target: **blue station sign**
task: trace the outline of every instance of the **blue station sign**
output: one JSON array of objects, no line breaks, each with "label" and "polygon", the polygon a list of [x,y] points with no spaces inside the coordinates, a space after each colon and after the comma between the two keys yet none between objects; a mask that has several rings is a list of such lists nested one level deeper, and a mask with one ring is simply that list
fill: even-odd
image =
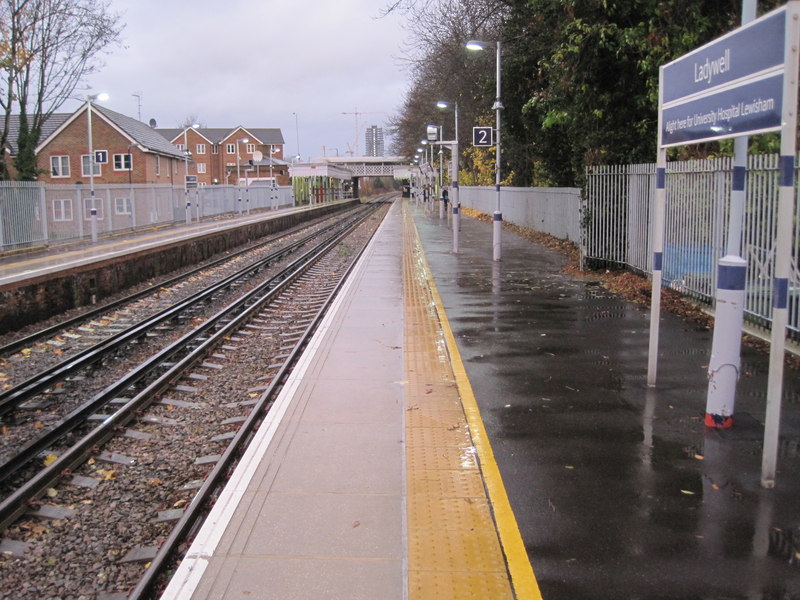
[{"label": "blue station sign", "polygon": [[685,55],[661,68],[660,105],[661,127],[659,144],[663,147],[674,146],[778,130],[781,126],[787,10],[784,6],[712,42]]}]

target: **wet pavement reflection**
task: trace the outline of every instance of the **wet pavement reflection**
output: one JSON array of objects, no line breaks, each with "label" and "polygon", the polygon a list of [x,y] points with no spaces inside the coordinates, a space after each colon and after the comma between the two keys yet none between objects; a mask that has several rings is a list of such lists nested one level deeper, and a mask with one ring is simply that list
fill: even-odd
[{"label": "wet pavement reflection", "polygon": [[503,231],[503,261],[491,261],[491,224],[463,218],[458,256],[451,253],[452,235],[448,221],[414,208],[416,223],[480,408],[526,547],[545,600],[662,599],[800,599],[800,389],[798,372],[786,369],[777,486],[771,491],[759,487],[768,357],[745,349],[736,403],[736,425],[731,431],[715,432],[703,427],[711,333],[663,313],[657,388],[646,387],[649,312],[621,299],[590,279],[577,280],[560,272],[564,259],[558,254]]}]

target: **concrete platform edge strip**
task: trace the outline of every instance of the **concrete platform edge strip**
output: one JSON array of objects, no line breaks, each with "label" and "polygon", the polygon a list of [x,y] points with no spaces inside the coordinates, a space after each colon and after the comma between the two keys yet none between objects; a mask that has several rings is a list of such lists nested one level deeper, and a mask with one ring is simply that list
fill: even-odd
[{"label": "concrete platform edge strip", "polygon": [[296,398],[296,393],[305,373],[311,367],[324,340],[358,280],[358,273],[363,270],[378,236],[377,233],[369,243],[359,261],[325,316],[267,415],[241,459],[224,490],[221,494],[159,600],[190,600],[197,589],[213,555],[252,479],[266,450],[271,444],[285,414]]},{"label": "concrete platform edge strip", "polygon": [[[465,367],[462,360],[440,296],[424,253],[420,253],[420,262],[429,283],[431,293],[444,335],[456,382],[480,464],[481,469],[494,513],[499,536],[506,558],[516,597],[522,599],[543,600],[533,569],[531,565],[496,462]],[[419,235],[414,223],[414,233],[419,241]]]}]

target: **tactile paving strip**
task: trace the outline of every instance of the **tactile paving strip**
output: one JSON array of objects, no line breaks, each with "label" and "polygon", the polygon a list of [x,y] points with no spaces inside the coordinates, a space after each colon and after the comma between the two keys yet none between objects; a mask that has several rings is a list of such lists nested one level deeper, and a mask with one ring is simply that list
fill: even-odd
[{"label": "tactile paving strip", "polygon": [[404,212],[404,272],[406,404],[406,455],[409,599],[513,600],[515,596],[506,562],[458,390],[428,280],[428,275],[415,229],[406,206]]}]

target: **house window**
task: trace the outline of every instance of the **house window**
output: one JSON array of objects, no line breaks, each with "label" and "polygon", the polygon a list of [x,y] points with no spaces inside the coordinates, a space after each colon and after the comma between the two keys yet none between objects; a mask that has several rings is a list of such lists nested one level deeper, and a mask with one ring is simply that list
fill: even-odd
[{"label": "house window", "polygon": [[182,144],[176,144],[176,146],[178,150],[183,151],[184,149],[184,145]]},{"label": "house window", "polygon": [[247,143],[249,144],[246,144],[246,152],[249,154],[253,154],[255,151],[255,144],[251,143]]},{"label": "house window", "polygon": [[212,154],[218,154],[219,152],[219,144],[215,144],[217,143],[213,144],[212,145]]},{"label": "house window", "polygon": [[54,221],[73,221],[72,199],[53,199],[53,217]]},{"label": "house window", "polygon": [[122,154],[113,154],[114,168],[115,171],[128,171],[132,170],[132,155],[129,153]]},{"label": "house window", "polygon": [[155,158],[155,172],[156,176],[160,176],[161,172],[160,155],[156,155]]},{"label": "house window", "polygon": [[64,155],[50,156],[51,166],[51,175],[53,178],[60,177],[70,177],[69,156]]},{"label": "house window", "polygon": [[[90,155],[81,155],[82,176],[86,177],[90,177]],[[101,176],[101,165],[95,162],[93,166],[94,166],[94,176]]]},{"label": "house window", "polygon": [[[83,198],[84,210],[84,220],[87,221],[91,220],[91,216],[92,198],[90,197]],[[99,197],[95,196],[94,200],[94,204],[96,211],[98,220],[104,220],[103,211],[103,202]]]},{"label": "house window", "polygon": [[228,143],[226,146],[226,153],[229,154],[235,154],[236,152],[235,144]]},{"label": "house window", "polygon": [[199,154],[206,154],[206,144],[204,143],[198,143],[196,146],[196,153]]},{"label": "house window", "polygon": [[118,215],[132,215],[132,208],[131,199],[126,197],[119,197],[115,199],[115,213]]},{"label": "house window", "polygon": [[206,173],[206,163],[196,163],[196,170],[198,174]]}]

